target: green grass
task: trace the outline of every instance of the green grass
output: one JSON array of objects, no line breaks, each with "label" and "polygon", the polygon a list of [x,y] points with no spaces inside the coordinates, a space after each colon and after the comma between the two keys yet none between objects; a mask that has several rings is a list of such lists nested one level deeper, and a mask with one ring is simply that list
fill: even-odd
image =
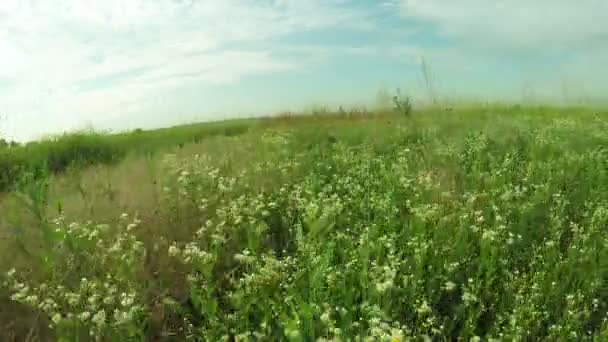
[{"label": "green grass", "polygon": [[[118,162],[65,170],[63,174],[44,173],[19,178],[14,191],[0,198],[0,269],[4,269],[0,289],[0,336],[2,340],[48,339],[79,340],[278,340],[301,341],[336,340],[392,341],[430,338],[436,340],[608,340],[608,113],[584,108],[474,106],[448,112],[431,109],[402,117],[387,114],[292,116],[246,122],[243,129],[195,126],[103,138],[130,151]],[[194,133],[208,129],[204,140],[188,143]],[[170,142],[184,145],[170,150]]]},{"label": "green grass", "polygon": [[54,173],[61,173],[72,167],[80,168],[91,165],[102,164],[112,165],[120,161],[128,154],[149,155],[174,146],[182,146],[188,143],[198,143],[207,138],[219,135],[228,136],[235,136],[245,133],[254,122],[253,120],[232,120],[234,121],[181,126],[165,129],[147,131],[137,130],[127,133],[109,135],[85,132],[71,133],[14,147],[0,146],[0,192],[11,190],[26,173],[43,168],[47,169]]}]

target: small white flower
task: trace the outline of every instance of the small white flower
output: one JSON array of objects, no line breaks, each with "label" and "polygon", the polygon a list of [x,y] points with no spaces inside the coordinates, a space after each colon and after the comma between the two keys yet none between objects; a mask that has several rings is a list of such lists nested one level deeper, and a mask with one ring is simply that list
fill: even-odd
[{"label": "small white flower", "polygon": [[132,305],[134,302],[134,296],[132,295],[128,295],[124,293],[121,296],[121,304],[123,307],[127,307]]},{"label": "small white flower", "polygon": [[16,269],[14,268],[13,268],[7,272],[7,277],[9,278],[13,278],[16,273]]},{"label": "small white flower", "polygon": [[114,303],[114,298],[110,296],[108,296],[104,298],[103,303],[106,305],[110,305]]},{"label": "small white flower", "polygon": [[432,312],[432,310],[426,301],[425,299],[416,309],[416,310],[419,314],[424,315]]},{"label": "small white flower", "polygon": [[175,257],[180,254],[178,253],[180,252],[176,245],[171,245],[168,250],[168,252],[169,256],[174,257]]},{"label": "small white flower", "polygon": [[88,304],[95,305],[97,303],[98,297],[97,295],[93,295],[91,296],[86,300],[90,303]]},{"label": "small white flower", "polygon": [[106,321],[106,312],[102,309],[93,316],[92,321],[96,325],[101,327],[101,326],[105,325]]},{"label": "small white flower", "polygon": [[34,306],[38,304],[38,299],[39,299],[37,295],[31,295],[25,298],[25,302],[29,304],[30,305]]},{"label": "small white flower", "polygon": [[320,317],[321,321],[325,324],[329,324],[331,319],[330,316],[329,312],[324,312]]},{"label": "small white flower", "polygon": [[477,301],[477,297],[473,294],[467,291],[465,291],[462,297],[463,301],[467,304],[475,303]]},{"label": "small white flower", "polygon": [[490,241],[494,241],[497,235],[498,235],[496,231],[492,230],[485,230],[482,234],[482,239],[485,240]]},{"label": "small white flower", "polygon": [[92,315],[88,312],[86,311],[84,312],[79,315],[80,320],[83,321],[87,321],[91,316]]},{"label": "small white flower", "polygon": [[66,293],[66,297],[69,305],[74,306],[78,305],[78,304],[80,301],[80,295],[72,293],[68,293],[67,295]]},{"label": "small white flower", "polygon": [[61,314],[57,313],[56,313],[52,316],[51,320],[53,323],[53,324],[57,325],[61,322],[62,318]]},{"label": "small white flower", "polygon": [[455,289],[456,288],[456,284],[455,283],[451,281],[447,281],[445,285],[445,289],[448,291],[451,291]]}]

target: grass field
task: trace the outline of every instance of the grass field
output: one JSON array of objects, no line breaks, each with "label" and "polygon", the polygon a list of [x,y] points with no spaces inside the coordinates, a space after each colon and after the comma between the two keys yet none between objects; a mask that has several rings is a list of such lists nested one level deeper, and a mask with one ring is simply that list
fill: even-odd
[{"label": "grass field", "polygon": [[608,113],[595,109],[482,105],[450,110],[430,109],[414,112],[411,117],[377,113],[334,114],[237,121],[111,136],[84,135],[0,151],[0,169],[6,174],[0,206],[0,341],[58,340],[63,341],[220,341],[344,341],[469,340],[474,341],[575,340],[608,341]]}]

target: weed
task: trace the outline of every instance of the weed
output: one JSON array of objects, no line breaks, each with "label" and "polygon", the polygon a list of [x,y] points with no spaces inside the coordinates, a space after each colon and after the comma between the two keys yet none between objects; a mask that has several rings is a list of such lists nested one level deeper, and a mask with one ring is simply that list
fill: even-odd
[{"label": "weed", "polygon": [[401,93],[399,89],[397,89],[397,94],[393,98],[394,111],[399,114],[405,116],[410,116],[412,111],[412,105],[411,100],[409,97],[401,95]]},{"label": "weed", "polygon": [[[317,117],[277,119],[281,125],[266,125],[236,137],[221,130],[203,153],[201,144],[188,146],[157,161],[159,196],[151,205],[103,222],[97,212],[74,219],[43,210],[57,201],[48,190],[54,179],[49,174],[29,175],[7,199],[17,196],[30,205],[11,213],[35,230],[46,226],[49,237],[42,246],[37,238],[23,239],[25,247],[34,248],[51,263],[28,257],[26,264],[8,263],[0,293],[9,304],[35,314],[35,327],[49,327],[56,339],[146,340],[157,339],[199,340],[283,340],[294,341],[359,340],[363,341],[440,340],[602,340],[608,336],[608,207],[607,136],[604,116],[583,111],[497,107],[489,115],[487,107],[452,113],[439,110],[408,118],[395,115],[388,123],[379,116],[356,120]],[[0,316],[7,332],[28,331],[16,323]],[[118,182],[108,180],[104,186],[113,188]]]}]

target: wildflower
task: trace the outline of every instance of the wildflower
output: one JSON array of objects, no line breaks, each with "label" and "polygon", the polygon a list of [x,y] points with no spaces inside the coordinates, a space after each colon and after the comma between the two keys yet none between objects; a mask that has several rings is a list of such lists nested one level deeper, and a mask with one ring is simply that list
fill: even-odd
[{"label": "wildflower", "polygon": [[86,311],[82,313],[79,316],[80,320],[83,321],[83,322],[88,320],[91,316],[92,315],[88,312]]},{"label": "wildflower", "polygon": [[66,297],[69,305],[74,306],[78,305],[80,301],[80,295],[78,294],[73,293],[70,293],[66,294]]},{"label": "wildflower", "polygon": [[56,313],[52,316],[51,320],[53,324],[57,325],[61,322],[62,318],[61,314],[60,313]]},{"label": "wildflower", "polygon": [[108,296],[104,298],[103,303],[106,305],[110,305],[114,303],[114,298],[110,296]]},{"label": "wildflower", "polygon": [[105,325],[106,317],[106,315],[105,310],[102,309],[93,316],[92,321],[95,324],[100,327],[104,325]]},{"label": "wildflower", "polygon": [[38,301],[38,296],[34,295],[30,295],[25,298],[25,302],[30,305],[35,306],[37,305]]},{"label": "wildflower", "polygon": [[18,292],[14,294],[10,297],[12,301],[18,302],[23,299],[23,294],[20,292]]},{"label": "wildflower", "polygon": [[484,230],[482,234],[482,240],[493,241],[494,241],[496,237],[498,234],[496,231],[492,230]]},{"label": "wildflower", "polygon": [[432,310],[428,304],[426,300],[424,300],[416,309],[416,310],[418,313],[419,314],[424,315],[432,312]]},{"label": "wildflower", "polygon": [[169,256],[173,257],[177,257],[175,256],[179,255],[179,250],[176,245],[171,245],[169,248],[168,252]]},{"label": "wildflower", "polygon": [[445,289],[448,291],[451,291],[455,289],[456,288],[456,284],[455,283],[451,281],[447,281],[445,285]]},{"label": "wildflower", "polygon": [[463,301],[467,304],[471,304],[476,302],[477,301],[477,297],[473,294],[467,291],[465,291],[462,297]]},{"label": "wildflower", "polygon": [[121,298],[121,304],[123,307],[127,307],[132,305],[134,302],[134,296],[135,295],[131,294],[122,293]]},{"label": "wildflower", "polygon": [[320,317],[321,321],[325,324],[327,325],[329,324],[331,320],[329,312],[324,312]]},{"label": "wildflower", "polygon": [[376,284],[376,289],[379,293],[383,293],[394,286],[394,283],[392,279],[390,279],[383,282],[379,283]]},{"label": "wildflower", "polygon": [[7,276],[9,279],[14,277],[15,273],[16,275],[16,270],[17,269],[13,268],[7,272]]}]

